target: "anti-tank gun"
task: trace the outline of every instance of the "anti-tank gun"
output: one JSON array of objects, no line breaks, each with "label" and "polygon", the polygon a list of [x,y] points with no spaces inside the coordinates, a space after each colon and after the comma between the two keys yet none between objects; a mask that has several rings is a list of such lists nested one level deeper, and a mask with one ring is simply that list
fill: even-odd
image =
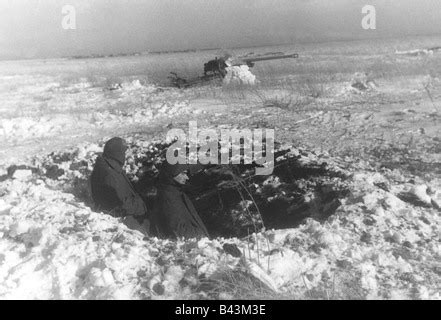
[{"label": "anti-tank gun", "polygon": [[297,58],[300,56],[296,53],[292,54],[265,55],[249,57],[244,57],[234,58],[229,55],[221,58],[216,58],[204,64],[204,75],[206,76],[210,73],[213,75],[221,75],[223,78],[226,75],[228,67],[246,65],[251,68],[255,66],[255,62],[285,59],[293,58]]},{"label": "anti-tank gun", "polygon": [[237,57],[233,57],[228,54],[220,58],[216,57],[215,59],[211,60],[204,64],[204,75],[202,76],[191,79],[186,79],[179,76],[176,73],[172,72],[169,78],[173,86],[180,88],[187,88],[206,84],[211,82],[217,83],[227,75],[227,68],[237,66],[242,66],[246,65],[250,68],[254,67],[256,62],[268,61],[271,60],[292,59],[300,57],[297,53],[287,54],[281,53],[276,53],[257,55]]}]

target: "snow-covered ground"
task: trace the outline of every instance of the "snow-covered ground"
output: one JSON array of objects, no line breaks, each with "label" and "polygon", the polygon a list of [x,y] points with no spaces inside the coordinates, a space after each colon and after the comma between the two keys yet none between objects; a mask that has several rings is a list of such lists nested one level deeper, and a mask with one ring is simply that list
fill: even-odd
[{"label": "snow-covered ground", "polygon": [[[49,180],[25,170],[14,172],[14,178],[1,182],[0,217],[0,296],[5,299],[121,299],[234,298],[233,292],[221,292],[213,296],[213,288],[202,286],[207,281],[215,282],[229,272],[247,271],[281,296],[296,299],[312,298],[333,299],[439,299],[441,245],[439,241],[441,226],[439,206],[441,199],[441,180],[434,180],[430,184],[415,188],[402,182],[391,172],[387,175],[359,172],[354,173],[350,179],[350,193],[336,213],[323,224],[310,219],[296,229],[270,230],[241,239],[212,239],[173,241],[144,238],[142,234],[128,229],[116,219],[93,211],[70,194],[55,190]],[[405,192],[413,195],[421,202],[407,203],[396,196]],[[240,255],[234,256],[225,248],[224,244],[236,244]]]},{"label": "snow-covered ground", "polygon": [[[175,67],[182,71],[198,69],[192,63],[208,60],[213,53],[75,60],[1,62],[0,93],[0,160],[0,299],[136,299],[273,298],[306,299],[440,299],[441,256],[440,227],[441,186],[441,111],[440,107],[441,87],[437,68],[441,63],[441,55],[413,56],[394,55],[391,44],[371,52],[369,43],[338,44],[302,48],[301,59],[288,66],[277,62],[252,68],[260,82],[254,89],[239,89],[210,86],[181,90],[154,83],[149,71],[161,72],[161,80]],[[87,175],[106,138],[118,135],[126,138],[145,152],[152,141],[163,141],[169,128],[188,128],[188,120],[197,120],[199,128],[275,128],[277,141],[291,146],[306,163],[324,163],[346,174],[345,186],[348,190],[334,214],[322,222],[309,218],[296,228],[262,231],[247,237],[175,241],[144,238],[140,233],[128,229],[116,219],[91,209],[84,193],[87,188]],[[127,169],[133,173],[140,168],[130,159]],[[393,49],[411,50],[413,44],[404,43]],[[273,51],[293,51],[288,48]]]}]

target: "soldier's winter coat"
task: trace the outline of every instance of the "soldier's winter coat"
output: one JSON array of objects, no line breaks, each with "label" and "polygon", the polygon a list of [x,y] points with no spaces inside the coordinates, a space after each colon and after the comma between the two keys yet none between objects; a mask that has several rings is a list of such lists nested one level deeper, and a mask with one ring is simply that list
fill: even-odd
[{"label": "soldier's winter coat", "polygon": [[125,173],[123,167],[125,160],[125,153],[126,147],[123,140],[119,138],[113,138],[106,143],[103,155],[97,158],[95,166],[91,176],[91,186],[92,196],[96,206],[100,210],[104,210],[113,216],[118,217],[125,217],[132,216],[137,217],[138,222],[147,216],[147,209],[144,202],[134,189],[131,183]]},{"label": "soldier's winter coat", "polygon": [[166,164],[162,169],[159,177],[158,194],[155,212],[158,223],[159,230],[163,236],[175,238],[179,237],[190,238],[200,238],[209,236],[208,232],[204,224],[188,196],[182,191],[182,186],[172,178],[189,168],[183,165],[170,165]]}]

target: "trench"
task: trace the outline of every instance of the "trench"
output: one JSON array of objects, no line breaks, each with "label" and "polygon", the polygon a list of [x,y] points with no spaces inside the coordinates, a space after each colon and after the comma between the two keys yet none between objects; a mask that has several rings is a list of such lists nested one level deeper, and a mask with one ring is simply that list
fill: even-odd
[{"label": "trench", "polygon": [[[324,221],[334,214],[341,204],[341,200],[348,195],[347,178],[342,171],[330,169],[327,163],[313,160],[308,161],[308,151],[275,150],[276,155],[273,174],[266,176],[254,176],[255,165],[231,165],[218,167],[216,172],[201,171],[191,176],[185,191],[192,201],[197,211],[206,225],[211,237],[243,237],[263,229],[278,229],[295,228],[308,218]],[[31,169],[34,175],[54,188],[73,194],[78,201],[94,208],[90,192],[89,178],[98,152],[83,153],[73,149],[73,151],[52,153],[44,157],[35,159],[32,166],[10,166],[7,177],[0,177],[4,180],[13,176],[16,170]],[[141,194],[149,210],[153,210],[157,189],[158,168],[165,159],[165,152],[168,146],[164,143],[129,142],[129,147],[125,169],[136,190]]]}]

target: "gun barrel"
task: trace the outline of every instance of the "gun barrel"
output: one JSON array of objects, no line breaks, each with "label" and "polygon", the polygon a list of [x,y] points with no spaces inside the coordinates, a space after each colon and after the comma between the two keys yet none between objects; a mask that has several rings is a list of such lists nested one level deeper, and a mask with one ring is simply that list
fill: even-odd
[{"label": "gun barrel", "polygon": [[247,58],[241,59],[245,62],[254,62],[261,61],[274,60],[292,58],[297,58],[300,56],[296,53],[292,54],[286,55],[280,55],[261,57]]}]

